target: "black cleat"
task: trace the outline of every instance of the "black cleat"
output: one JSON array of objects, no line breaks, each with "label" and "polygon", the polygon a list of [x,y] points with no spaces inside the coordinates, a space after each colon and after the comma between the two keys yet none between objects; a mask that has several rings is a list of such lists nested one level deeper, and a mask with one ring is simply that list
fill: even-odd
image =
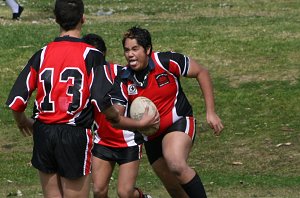
[{"label": "black cleat", "polygon": [[24,9],[23,7],[19,5],[19,8],[18,13],[13,13],[13,17],[11,18],[14,20],[19,20],[20,17]]}]

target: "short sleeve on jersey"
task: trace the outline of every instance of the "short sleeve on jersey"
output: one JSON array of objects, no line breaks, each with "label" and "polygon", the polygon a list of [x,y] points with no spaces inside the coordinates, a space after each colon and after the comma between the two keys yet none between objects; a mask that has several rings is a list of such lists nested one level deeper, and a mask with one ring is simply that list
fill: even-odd
[{"label": "short sleeve on jersey", "polygon": [[16,80],[11,90],[7,100],[6,103],[12,110],[21,112],[24,111],[27,106],[27,103],[30,96],[36,87],[37,77],[36,73],[37,74],[39,69],[40,57],[42,50],[43,49],[41,49],[33,55],[25,66]]},{"label": "short sleeve on jersey", "polygon": [[89,54],[86,59],[87,64],[89,65],[89,64],[93,65],[93,71],[92,69],[93,75],[91,76],[93,76],[91,88],[91,99],[93,103],[97,108],[99,112],[103,111],[109,107],[112,106],[111,99],[109,93],[111,89],[111,79],[110,75],[111,74],[106,71],[105,62],[103,55],[100,51],[92,50]]},{"label": "short sleeve on jersey", "polygon": [[189,68],[189,58],[186,56],[182,54],[174,52],[158,52],[156,53],[157,59],[161,64],[164,67],[172,73],[178,76],[183,75],[181,76],[186,76]]}]

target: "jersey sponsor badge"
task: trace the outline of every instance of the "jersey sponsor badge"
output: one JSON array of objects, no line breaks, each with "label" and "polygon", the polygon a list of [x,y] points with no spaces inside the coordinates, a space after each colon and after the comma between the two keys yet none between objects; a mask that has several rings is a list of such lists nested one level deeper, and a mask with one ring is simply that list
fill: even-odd
[{"label": "jersey sponsor badge", "polygon": [[161,87],[165,85],[170,83],[170,81],[167,74],[166,73],[163,73],[156,75],[156,78],[155,76],[158,86]]},{"label": "jersey sponsor badge", "polygon": [[133,84],[132,84],[128,86],[128,95],[136,95],[137,94],[137,90],[135,85]]}]

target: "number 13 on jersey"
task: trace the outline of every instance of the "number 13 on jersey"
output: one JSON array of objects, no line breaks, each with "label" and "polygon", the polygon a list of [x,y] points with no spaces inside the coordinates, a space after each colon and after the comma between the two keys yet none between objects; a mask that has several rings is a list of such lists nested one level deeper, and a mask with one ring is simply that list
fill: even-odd
[{"label": "number 13 on jersey", "polygon": [[55,68],[47,68],[42,71],[39,75],[39,82],[43,85],[39,88],[43,88],[38,92],[37,99],[37,105],[39,110],[45,112],[65,111],[69,114],[73,114],[82,106],[83,96],[84,80],[84,75],[82,71],[78,68],[74,67],[67,67],[61,71],[58,76],[55,72]]}]

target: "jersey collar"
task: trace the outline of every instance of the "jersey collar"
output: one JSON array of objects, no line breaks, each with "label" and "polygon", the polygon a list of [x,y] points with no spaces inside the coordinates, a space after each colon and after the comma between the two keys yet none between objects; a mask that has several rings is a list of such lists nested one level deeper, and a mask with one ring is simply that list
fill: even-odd
[{"label": "jersey collar", "polygon": [[56,42],[63,41],[80,42],[82,42],[84,41],[80,38],[72,37],[68,36],[64,36],[62,37],[56,37],[54,41]]},{"label": "jersey collar", "polygon": [[124,80],[129,80],[133,81],[135,85],[140,87],[145,88],[147,86],[148,78],[148,74],[153,70],[155,66],[154,62],[151,57],[149,57],[148,68],[149,66],[149,71],[144,78],[143,82],[140,82],[136,79],[134,70],[133,70],[128,66],[127,65],[126,70],[122,73],[121,78]]}]

